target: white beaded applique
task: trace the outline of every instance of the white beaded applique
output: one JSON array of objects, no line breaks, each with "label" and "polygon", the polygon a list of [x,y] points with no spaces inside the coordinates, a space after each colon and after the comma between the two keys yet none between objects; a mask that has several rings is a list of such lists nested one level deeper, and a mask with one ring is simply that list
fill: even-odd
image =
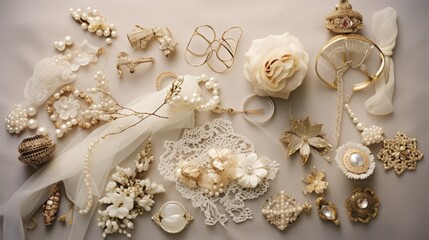
[{"label": "white beaded applique", "polygon": [[[221,119],[216,119],[198,128],[184,131],[182,139],[175,141],[165,141],[164,146],[166,151],[160,158],[161,160],[158,169],[165,179],[176,182],[176,188],[184,198],[191,200],[194,207],[198,207],[203,211],[206,218],[205,223],[208,225],[223,224],[228,220],[227,213],[236,224],[252,218],[252,212],[244,204],[244,200],[258,198],[268,190],[270,180],[274,179],[279,169],[279,164],[275,161],[265,158],[258,158],[254,152],[254,146],[248,139],[234,132],[231,122]],[[234,164],[233,158],[238,158],[235,174],[225,174],[225,170],[230,172]],[[226,213],[220,211],[217,205],[222,205]],[[229,179],[222,176],[225,175],[230,176],[234,175],[234,179]],[[184,181],[180,178],[185,176],[188,181]],[[207,186],[211,184],[211,188]]]}]

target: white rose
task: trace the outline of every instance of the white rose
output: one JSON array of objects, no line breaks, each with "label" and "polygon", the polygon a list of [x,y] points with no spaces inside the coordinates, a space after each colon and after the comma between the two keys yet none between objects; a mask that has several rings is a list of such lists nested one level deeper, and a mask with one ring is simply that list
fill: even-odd
[{"label": "white rose", "polygon": [[288,99],[290,92],[300,86],[307,72],[309,58],[301,42],[294,36],[288,33],[281,35],[270,35],[263,39],[258,39],[253,41],[251,46],[245,55],[244,74],[245,78],[249,81],[257,95],[264,96],[268,96]]}]

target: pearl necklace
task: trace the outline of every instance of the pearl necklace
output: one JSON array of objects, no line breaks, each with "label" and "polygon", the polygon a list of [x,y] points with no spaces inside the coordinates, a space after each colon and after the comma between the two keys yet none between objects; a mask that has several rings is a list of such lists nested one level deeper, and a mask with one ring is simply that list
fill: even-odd
[{"label": "pearl necklace", "polygon": [[[205,88],[208,90],[211,90],[213,97],[206,101],[202,97],[201,92],[195,92],[190,95],[183,94],[182,92],[172,98],[169,102],[170,107],[173,109],[178,106],[187,106],[192,108],[198,111],[209,111],[213,110],[218,107],[220,102],[219,89],[219,85],[214,77],[208,77],[204,74],[196,77],[198,82],[199,83],[203,83]],[[177,77],[177,81],[180,83],[184,81],[184,77],[180,75]]]}]

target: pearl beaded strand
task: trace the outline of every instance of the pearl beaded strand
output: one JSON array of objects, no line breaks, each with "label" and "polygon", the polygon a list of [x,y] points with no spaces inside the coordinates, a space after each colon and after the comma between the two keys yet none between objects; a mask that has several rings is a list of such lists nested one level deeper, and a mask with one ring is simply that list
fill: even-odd
[{"label": "pearl beaded strand", "polygon": [[359,121],[355,114],[351,109],[348,103],[347,102],[344,106],[349,116],[352,121],[356,126],[356,129],[361,132],[361,138],[362,143],[366,146],[368,146],[372,144],[378,143],[384,140],[384,136],[383,135],[384,133],[382,128],[378,126],[374,125],[373,125],[369,128],[364,127],[363,123]]}]

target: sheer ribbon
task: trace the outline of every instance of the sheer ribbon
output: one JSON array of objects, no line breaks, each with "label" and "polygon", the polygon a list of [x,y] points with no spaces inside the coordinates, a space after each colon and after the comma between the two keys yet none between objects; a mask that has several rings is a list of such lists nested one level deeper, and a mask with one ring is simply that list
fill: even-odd
[{"label": "sheer ribbon", "polygon": [[395,47],[398,30],[396,22],[397,16],[396,10],[390,7],[386,8],[373,14],[373,33],[376,39],[377,44],[385,56],[386,64],[383,72],[375,83],[375,94],[365,101],[365,106],[368,112],[375,115],[385,115],[390,114],[393,110],[392,100],[394,91],[394,63],[391,57],[393,53],[393,48]]},{"label": "sheer ribbon", "polygon": [[[76,204],[75,212],[72,226],[67,239],[83,239],[93,214],[97,208],[96,203],[87,215],[81,215],[76,212],[85,206],[87,194],[84,183],[84,178],[82,171],[86,152],[90,143],[111,131],[116,131],[120,125],[128,126],[140,120],[136,117],[128,117],[115,120],[100,127],[93,132],[82,141],[59,154],[47,165],[39,170],[24,183],[0,209],[0,215],[4,216],[3,230],[5,239],[25,239],[25,229],[22,222],[26,223],[46,199],[52,184],[60,181],[64,181],[67,197]],[[153,116],[149,117],[139,124],[119,134],[109,136],[97,146],[89,169],[93,188],[94,202],[97,203],[103,192],[109,172],[136,150],[148,136],[154,132],[171,131],[194,127],[194,110],[186,107],[176,107],[173,113],[166,104],[156,114],[169,117],[166,119]],[[161,91],[139,97],[126,106],[140,112],[151,112],[161,105],[170,87],[161,90]],[[197,91],[198,83],[196,77],[186,76],[182,88],[182,93],[189,95]],[[176,135],[180,131],[175,131]]]}]

